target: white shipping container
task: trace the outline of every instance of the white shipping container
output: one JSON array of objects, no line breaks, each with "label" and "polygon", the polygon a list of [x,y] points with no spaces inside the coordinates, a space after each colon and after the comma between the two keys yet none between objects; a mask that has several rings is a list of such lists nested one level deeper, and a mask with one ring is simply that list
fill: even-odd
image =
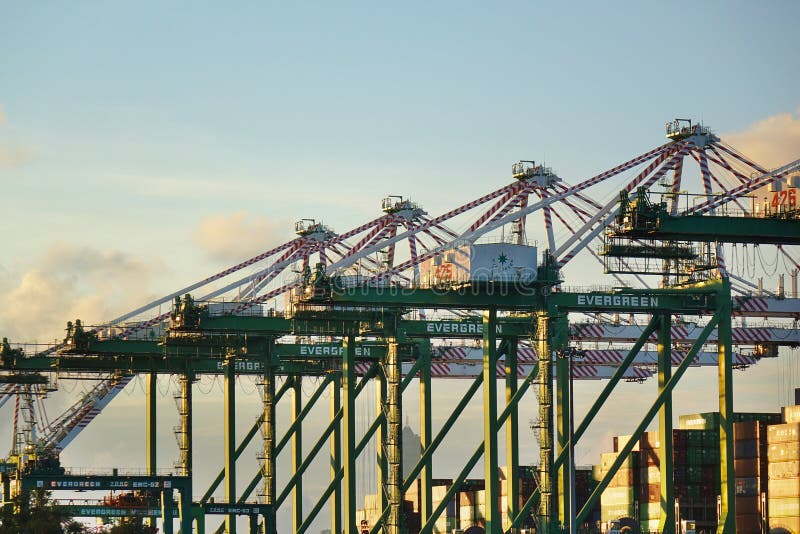
[{"label": "white shipping container", "polygon": [[800,440],[800,423],[785,423],[787,424],[773,425],[769,425],[767,429],[767,443],[780,443],[796,441]]},{"label": "white shipping container", "polygon": [[788,478],[784,479],[772,479],[768,481],[768,494],[770,498],[796,498],[800,497],[800,478]]},{"label": "white shipping container", "polygon": [[769,462],[783,461],[800,460],[800,441],[794,441],[792,442],[788,442],[772,444],[768,445],[767,456]]},{"label": "white shipping container", "polygon": [[781,408],[782,414],[782,419],[784,423],[795,423],[800,422],[800,405],[791,405],[789,406],[785,406]]},{"label": "white shipping container", "polygon": [[537,247],[507,243],[491,243],[470,245],[443,252],[442,254],[423,262],[421,271],[422,283],[432,285],[449,282],[512,282],[531,283],[537,279]]},{"label": "white shipping container", "polygon": [[770,518],[785,517],[796,517],[800,516],[800,497],[794,497],[790,498],[768,498],[768,507]]}]

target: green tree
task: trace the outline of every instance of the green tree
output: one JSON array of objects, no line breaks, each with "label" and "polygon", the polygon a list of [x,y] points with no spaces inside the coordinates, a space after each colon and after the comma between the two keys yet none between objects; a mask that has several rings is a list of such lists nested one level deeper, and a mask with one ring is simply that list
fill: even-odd
[{"label": "green tree", "polygon": [[158,530],[154,527],[144,525],[143,520],[140,518],[121,519],[119,523],[108,530],[108,534],[156,534]]},{"label": "green tree", "polygon": [[[13,498],[11,504],[0,508],[0,534],[63,534],[67,532],[75,534],[85,531],[80,524],[74,522],[70,516],[56,506],[52,500],[50,492],[44,490],[24,491]],[[81,526],[81,530],[75,529]]]}]

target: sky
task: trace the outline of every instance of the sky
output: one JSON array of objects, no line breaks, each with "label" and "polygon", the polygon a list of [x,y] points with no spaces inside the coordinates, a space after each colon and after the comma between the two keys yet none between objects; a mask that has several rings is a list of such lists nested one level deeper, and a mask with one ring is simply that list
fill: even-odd
[{"label": "sky", "polygon": [[[0,275],[0,332],[15,341],[48,341],[62,336],[63,324],[74,317],[105,320],[291,238],[293,220],[313,217],[343,231],[378,215],[380,198],[388,194],[408,195],[434,215],[509,183],[508,165],[523,158],[544,161],[572,184],[664,143],[663,123],[678,116],[702,121],[742,152],[771,167],[800,157],[800,108],[796,29],[800,6],[795,2],[544,3],[530,2],[457,2],[382,4],[361,2],[305,3],[242,2],[232,7],[210,3],[9,2],[0,5],[0,197],[2,201]],[[767,386],[786,359],[758,367],[741,386],[741,408],[779,404]],[[686,394],[708,408],[713,376],[699,374]],[[100,453],[90,441],[76,442],[82,452],[74,461],[93,462]],[[133,396],[108,408],[124,413],[142,398]],[[113,446],[134,459],[140,453],[122,440]],[[634,393],[626,389],[618,397],[621,411]],[[443,396],[456,395],[457,386],[446,387]]]}]

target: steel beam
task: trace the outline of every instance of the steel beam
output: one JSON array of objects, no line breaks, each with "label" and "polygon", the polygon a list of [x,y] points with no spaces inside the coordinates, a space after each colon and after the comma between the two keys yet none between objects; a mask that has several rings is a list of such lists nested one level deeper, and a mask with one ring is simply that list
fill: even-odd
[{"label": "steel beam", "polygon": [[[430,518],[422,525],[421,533],[428,534],[433,532],[433,527],[436,520],[459,489],[461,484],[480,458],[484,450],[484,442],[482,441],[478,446],[459,474],[454,480],[453,484],[447,492],[440,503],[433,511]],[[535,366],[527,377],[516,393],[510,404],[507,405],[502,413],[497,420],[497,427],[502,426],[507,421],[513,407],[517,406],[535,377],[538,375],[538,366]],[[375,534],[377,527],[374,527],[369,534]]]},{"label": "steel beam", "polygon": [[342,379],[342,429],[343,441],[342,445],[343,481],[343,512],[344,534],[357,534],[356,517],[356,472],[355,465],[356,461],[355,442],[355,377],[354,373],[355,357],[355,341],[354,336],[350,335],[344,340],[343,348]]},{"label": "steel beam", "polygon": [[[331,482],[336,481],[338,472],[341,468],[342,463],[341,450],[341,426],[339,422],[338,414],[341,409],[341,376],[337,374],[331,383],[330,388],[330,424],[334,426],[334,431],[330,438],[330,476]],[[336,484],[330,501],[331,523],[331,533],[342,533],[342,492],[340,484]]]},{"label": "steel beam", "polygon": [[[224,426],[223,433],[224,439],[225,489],[225,498],[228,503],[236,502],[236,485],[235,454],[236,446],[235,423],[235,381],[236,377],[235,370],[235,358],[230,357],[226,360],[224,372]],[[236,534],[236,517],[233,513],[225,517],[225,529],[228,534]]]},{"label": "steel beam", "polygon": [[179,377],[180,387],[180,392],[178,398],[178,408],[180,420],[180,427],[179,444],[181,469],[184,476],[191,477],[192,473],[192,452],[193,448],[192,439],[192,387],[193,377],[187,373]]},{"label": "steel beam", "polygon": [[505,360],[505,371],[506,375],[505,386],[505,397],[506,407],[511,406],[508,420],[505,425],[506,437],[506,473],[505,480],[507,500],[506,515],[507,519],[503,524],[504,531],[511,527],[510,522],[517,515],[519,507],[520,490],[518,473],[519,465],[519,410],[516,404],[512,405],[512,401],[518,389],[518,369],[517,360],[518,338],[514,337],[504,339],[506,345]]},{"label": "steel beam", "polygon": [[[430,341],[420,345],[420,354],[419,361],[421,361],[419,380],[420,410],[420,452],[430,450],[432,433],[432,391],[430,363],[431,359],[431,350]],[[432,455],[427,455],[426,459],[422,464],[422,468],[420,472],[420,486],[419,490],[421,523],[425,524],[432,512],[432,472],[433,468]],[[414,478],[409,477],[413,483]]]},{"label": "steel beam", "polygon": [[388,460],[385,448],[388,430],[387,419],[387,382],[385,360],[381,364],[375,378],[375,390],[376,396],[375,401],[376,413],[382,416],[379,421],[375,434],[376,450],[376,485],[375,490],[377,502],[377,507],[380,511],[386,509],[388,505],[388,497],[385,491],[388,477]]},{"label": "steel beam", "polygon": [[502,526],[499,515],[500,504],[499,493],[497,434],[498,427],[497,422],[497,343],[496,330],[497,310],[493,308],[483,312],[483,403],[484,419],[483,423],[484,461],[484,470],[486,505],[485,510],[485,529],[488,534],[496,534],[501,532]]},{"label": "steel beam", "polygon": [[172,496],[172,489],[163,489],[160,494],[161,499],[162,525],[164,534],[173,534],[173,514],[174,504]]},{"label": "steel beam", "polygon": [[[614,389],[649,338],[656,330],[658,323],[657,316],[654,316],[645,328],[630,350],[628,354],[612,376],[585,416],[573,435],[573,440],[576,444],[587,429]],[[528,512],[540,497],[540,491],[537,487],[511,523],[513,528],[519,527]],[[567,450],[563,450],[554,461],[554,468],[562,466],[567,457]]]},{"label": "steel beam", "polygon": [[675,506],[673,460],[673,426],[672,393],[664,390],[672,374],[671,327],[672,323],[670,314],[660,314],[658,318],[660,322],[658,330],[658,394],[664,396],[664,402],[659,411],[659,436],[660,446],[659,450],[660,464],[660,498],[661,506],[659,518],[659,531],[665,534],[674,534],[675,526]]},{"label": "steel beam", "polygon": [[157,374],[151,373],[147,375],[146,390],[146,457],[147,473],[155,476],[157,467],[156,423],[157,421]]},{"label": "steel beam", "polygon": [[[264,417],[262,413],[257,419],[240,444],[235,453],[235,459],[238,459],[264,422]],[[222,482],[224,478],[224,467],[223,467],[200,500],[201,504],[207,502]],[[291,385],[291,378],[287,378],[283,383],[279,391],[273,397],[273,406],[277,405],[280,400],[289,389]],[[256,480],[260,479],[262,473],[259,473]],[[256,487],[254,483],[250,491]],[[245,497],[250,494],[244,493]],[[273,381],[275,375],[273,371]],[[273,430],[273,438],[274,436],[274,428]],[[277,456],[276,452],[273,456]]]},{"label": "steel beam", "polygon": [[675,387],[705,342],[708,336],[719,321],[719,311],[710,320],[699,337],[673,375],[667,382],[658,396],[640,423],[634,431],[626,444],[620,451],[616,459],[578,514],[576,519],[577,524],[583,523],[601,495],[628,456],[641,435],[645,430],[660,409],[665,399]]},{"label": "steel beam", "polygon": [[292,434],[291,445],[291,475],[294,482],[292,494],[292,531],[296,533],[302,524],[303,512],[303,495],[302,474],[299,470],[303,460],[302,445],[302,414],[303,409],[302,402],[302,375],[295,375],[292,388],[291,417],[291,423],[295,428]]},{"label": "steel beam", "polygon": [[[146,382],[146,459],[147,473],[152,476],[156,474],[157,466],[157,442],[156,438],[157,434],[157,374],[151,373],[147,375]],[[146,521],[149,525],[155,527],[156,523],[155,518],[150,518]]]},{"label": "steel beam", "polygon": [[386,534],[400,534],[402,526],[402,506],[403,498],[402,487],[403,483],[402,462],[402,403],[401,380],[401,367],[397,343],[390,342],[384,365],[387,395],[385,409],[387,424],[387,433],[385,437],[385,452],[387,463],[387,476],[385,492],[388,498],[389,514],[385,530]]},{"label": "steel beam", "polygon": [[432,441],[429,448],[423,449],[420,460],[417,463],[410,471],[403,485],[403,492],[408,490],[413,480],[418,476],[422,469],[431,459],[433,454],[443,440],[475,393],[481,385],[483,380],[483,374],[479,374],[474,380],[460,401]]},{"label": "steel beam", "polygon": [[720,424],[719,428],[720,438],[720,497],[721,505],[720,518],[717,530],[718,534],[735,534],[735,479],[733,447],[733,389],[732,366],[731,315],[730,282],[728,278],[723,278],[723,294],[728,298],[721,298],[718,307],[717,313],[719,317],[718,336],[718,377]]},{"label": "steel beam", "polygon": [[537,317],[537,330],[536,337],[538,361],[539,411],[538,430],[540,453],[539,476],[539,488],[540,492],[539,507],[537,518],[538,531],[547,534],[551,531],[552,515],[551,511],[552,499],[552,488],[551,477],[553,462],[552,435],[552,367],[550,333],[550,315],[546,312],[538,312]]},{"label": "steel beam", "polygon": [[[569,425],[570,363],[568,359],[572,356],[559,355],[555,360],[556,372],[556,406],[557,410],[556,425],[557,451],[559,456],[567,454],[569,447]],[[558,506],[558,519],[564,530],[569,526],[570,496],[570,471],[568,463],[563,463],[558,467],[554,467],[557,477],[558,490],[557,494]]]},{"label": "steel beam", "polygon": [[[263,453],[264,464],[262,470],[264,481],[264,503],[274,505],[276,494],[276,463],[275,446],[276,428],[275,405],[275,375],[272,367],[268,366],[264,372],[263,393],[263,426],[264,430]],[[265,518],[265,534],[277,534],[275,506],[271,506],[269,516]]]}]

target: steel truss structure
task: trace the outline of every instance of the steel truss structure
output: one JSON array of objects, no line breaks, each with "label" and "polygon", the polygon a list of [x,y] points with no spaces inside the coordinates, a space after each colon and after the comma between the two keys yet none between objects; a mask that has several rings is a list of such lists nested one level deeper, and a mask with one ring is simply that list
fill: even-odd
[{"label": "steel truss structure", "polygon": [[[470,397],[483,388],[484,438],[448,492],[450,496],[483,456],[487,482],[487,532],[506,532],[534,516],[542,532],[581,522],[619,466],[615,465],[584,509],[571,518],[567,464],[569,379],[609,379],[603,393],[575,431],[573,446],[620,380],[642,380],[657,373],[660,393],[624,450],[625,455],[657,413],[664,448],[671,438],[671,391],[690,365],[715,365],[719,369],[721,420],[732,410],[731,369],[755,364],[760,353],[733,352],[733,345],[775,346],[796,344],[796,332],[784,326],[732,328],[731,316],[800,318],[798,299],[753,295],[754,285],[726,269],[723,244],[707,235],[687,235],[682,221],[710,220],[737,210],[763,221],[764,208],[747,196],[798,171],[800,160],[771,171],[755,164],[700,125],[674,123],[668,127],[669,142],[575,185],[566,184],[553,170],[531,161],[514,165],[512,183],[433,218],[417,204],[399,196],[383,199],[381,216],[341,234],[313,219],[297,222],[297,238],[97,326],[70,325],[63,344],[42,348],[3,343],[0,405],[13,396],[21,403],[24,431],[14,430],[14,448],[3,468],[4,496],[37,480],[55,484],[83,481],[68,473],[46,473],[53,455],[69,444],[136,374],[147,374],[147,475],[159,488],[165,532],[173,530],[171,516],[179,515],[181,532],[204,531],[205,514],[226,513],[225,530],[235,532],[235,515],[251,516],[251,531],[261,516],[266,532],[275,532],[275,510],[291,499],[294,532],[305,532],[325,505],[330,503],[332,532],[355,532],[355,461],[372,439],[379,443],[378,494],[383,516],[370,530],[402,531],[401,497],[419,475],[423,532],[430,532],[444,505],[432,506],[433,455]],[[581,252],[604,264],[603,232],[628,213],[616,193],[642,206],[646,190],[664,187],[665,234],[628,234],[633,247],[655,240],[712,241],[711,274],[682,276],[679,289],[567,290],[561,278]],[[529,219],[540,212],[547,247],[536,282],[504,288],[424,275],[435,259],[501,231],[500,239],[519,245],[528,244]],[[192,382],[202,374],[221,374],[225,385],[225,458],[223,470],[202,498],[194,502],[185,490],[174,508],[171,490],[183,488],[192,475]],[[523,507],[518,506],[517,488],[510,485],[505,524],[499,517],[497,430],[506,426],[508,468],[518,465],[519,447],[517,405],[535,382],[539,409],[539,489]],[[179,473],[159,478],[156,468],[155,403],[157,374],[179,374]],[[92,391],[54,420],[36,416],[34,399],[42,396],[52,374],[100,378]],[[422,458],[404,481],[401,474],[400,433],[402,394],[416,377],[420,385]],[[235,443],[235,379],[238,374],[256,375],[261,379],[264,411],[240,444]],[[465,396],[435,437],[431,423],[432,378],[473,379]],[[303,473],[328,441],[332,458],[330,484],[311,511],[302,510]],[[732,446],[729,423],[721,423],[723,513],[719,532],[733,532]],[[302,421],[326,389],[330,391],[332,420],[304,458]],[[376,381],[381,411],[360,442],[355,437],[355,398],[369,380]],[[262,467],[242,494],[237,493],[236,458],[263,428]],[[636,255],[617,255],[617,286],[647,285],[635,265]],[[798,267],[780,230],[797,221],[784,215],[766,223],[781,254]],[[275,458],[289,446],[293,476],[279,493],[276,481]],[[290,391],[292,423],[279,440],[274,406]],[[691,184],[687,161],[696,163],[702,193],[683,208],[681,192]],[[307,374],[326,378],[303,407],[300,383]],[[609,321],[608,314],[651,315],[648,323]],[[504,379],[507,403],[501,411],[496,402],[497,379]],[[226,500],[210,512],[209,499],[222,483]],[[482,347],[441,345],[437,340],[480,340]],[[266,508],[245,503],[259,485]],[[620,346],[591,350],[580,346],[600,340]],[[754,240],[744,225],[730,241]],[[662,502],[673,502],[671,484],[662,484]],[[577,344],[586,358],[569,366]],[[664,531],[670,530],[671,509],[663,509]],[[704,323],[685,323],[685,315],[703,316]],[[570,326],[569,314],[584,316]],[[116,508],[99,506],[110,515]],[[278,376],[286,377],[277,391]]]}]

